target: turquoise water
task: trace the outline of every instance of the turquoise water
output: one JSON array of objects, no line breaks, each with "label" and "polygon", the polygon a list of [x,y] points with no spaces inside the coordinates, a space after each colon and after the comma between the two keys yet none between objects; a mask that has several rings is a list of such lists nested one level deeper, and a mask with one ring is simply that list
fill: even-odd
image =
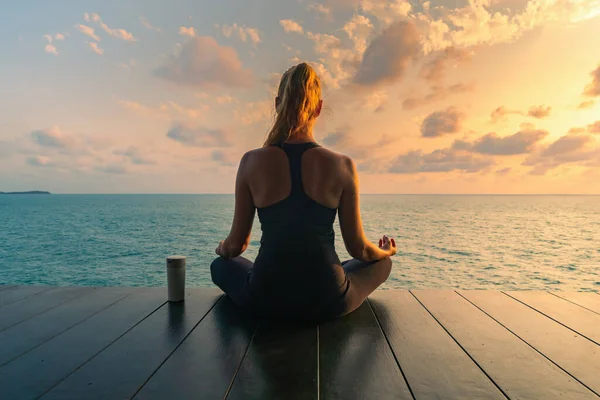
[{"label": "turquoise water", "polygon": [[[600,290],[600,196],[439,196],[365,195],[362,199],[362,214],[367,235],[373,242],[384,233],[396,238],[399,250],[394,259],[393,272],[385,288],[418,288]],[[40,196],[0,195],[0,284],[16,284],[166,286],[165,259],[168,255],[180,254],[188,256],[188,286],[211,286],[209,268],[218,241],[227,235],[233,215],[233,195],[60,195]],[[260,231],[257,219],[253,229],[252,243],[245,256],[253,260],[257,254]],[[348,258],[336,224],[338,251],[342,259]]]}]

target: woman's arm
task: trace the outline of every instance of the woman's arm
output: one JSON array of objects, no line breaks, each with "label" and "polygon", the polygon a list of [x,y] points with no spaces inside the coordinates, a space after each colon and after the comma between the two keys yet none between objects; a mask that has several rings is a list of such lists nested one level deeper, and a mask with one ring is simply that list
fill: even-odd
[{"label": "woman's arm", "polygon": [[231,229],[227,238],[219,244],[216,253],[227,259],[234,258],[242,254],[248,247],[256,209],[254,204],[247,180],[248,152],[241,159],[236,178],[235,191],[235,205],[234,216]]},{"label": "woman's arm", "polygon": [[364,261],[377,261],[391,256],[395,250],[395,242],[393,250],[385,250],[378,247],[367,239],[364,233],[360,213],[358,176],[354,162],[349,158],[345,159],[344,189],[341,196],[339,208],[339,222],[342,235],[347,251],[353,258]]}]

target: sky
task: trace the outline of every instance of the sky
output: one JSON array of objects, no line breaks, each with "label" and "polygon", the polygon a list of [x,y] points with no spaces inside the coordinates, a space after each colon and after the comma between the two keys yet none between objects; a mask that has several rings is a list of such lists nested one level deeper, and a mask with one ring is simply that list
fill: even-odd
[{"label": "sky", "polygon": [[46,190],[56,193],[232,193],[239,159],[248,150],[260,147],[273,119],[275,93],[281,73],[298,62],[309,62],[321,77],[325,109],[315,125],[315,139],[322,145],[353,158],[358,168],[361,193],[600,194],[600,0],[319,0],[128,0],[42,1],[24,0],[3,4],[0,43],[2,54],[0,108],[0,191]]}]

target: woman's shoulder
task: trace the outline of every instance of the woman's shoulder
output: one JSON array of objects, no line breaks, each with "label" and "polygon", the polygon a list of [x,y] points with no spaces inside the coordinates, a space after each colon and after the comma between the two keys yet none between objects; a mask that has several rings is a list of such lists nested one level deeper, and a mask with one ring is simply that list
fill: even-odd
[{"label": "woman's shoulder", "polygon": [[[313,149],[312,148],[310,157],[315,161],[319,161],[328,164],[329,167],[338,166],[343,169],[352,168],[354,163],[350,156],[337,152],[325,147],[320,146]],[[251,165],[261,164],[270,160],[280,159],[283,155],[281,149],[276,146],[268,146],[251,149],[244,153],[241,160],[241,164],[248,166]]]}]

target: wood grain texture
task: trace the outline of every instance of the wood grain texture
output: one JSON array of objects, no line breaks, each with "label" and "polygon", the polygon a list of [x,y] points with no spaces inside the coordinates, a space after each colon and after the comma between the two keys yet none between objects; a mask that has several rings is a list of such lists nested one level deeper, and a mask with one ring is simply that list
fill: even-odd
[{"label": "wood grain texture", "polygon": [[370,296],[370,301],[404,373],[416,399],[473,399],[506,399],[503,394],[447,333],[409,291],[394,290],[392,291],[377,291]]},{"label": "wood grain texture", "polygon": [[506,394],[510,399],[599,399],[596,395],[545,358],[509,331],[455,292],[445,291],[415,290],[414,294]]},{"label": "wood grain texture", "polygon": [[96,288],[86,287],[59,287],[38,294],[0,308],[0,332],[8,328],[60,305],[91,293]]},{"label": "wood grain texture", "polygon": [[116,287],[98,289],[79,299],[63,304],[8,329],[0,333],[0,366],[1,366],[63,332],[128,295],[135,293],[139,289],[120,288]]},{"label": "wood grain texture", "polygon": [[280,326],[263,323],[258,328],[227,397],[228,400],[310,400],[318,398],[318,374],[317,331],[316,327],[298,327]]},{"label": "wood grain texture", "polygon": [[219,297],[217,290],[201,289],[187,289],[185,301],[180,303],[167,303],[70,375],[41,398],[46,399],[75,399],[79,400],[90,399],[118,399],[131,398],[153,373],[169,356],[211,309]]},{"label": "wood grain texture", "polygon": [[48,286],[17,286],[6,289],[6,290],[0,291],[0,309],[3,307],[30,297],[49,290],[56,289],[56,287]]},{"label": "wood grain texture", "polygon": [[337,399],[376,399],[380,400],[395,399],[413,399],[401,371],[369,304],[366,300],[357,310],[342,318],[323,324],[319,328],[320,380],[320,392],[322,400]]},{"label": "wood grain texture", "polygon": [[600,347],[552,320],[500,292],[472,291],[460,291],[461,294],[526,342],[566,371],[600,396]]},{"label": "wood grain texture", "polygon": [[550,292],[554,295],[560,297],[578,305],[594,312],[600,314],[600,297],[598,293],[584,292]]},{"label": "wood grain texture", "polygon": [[246,317],[239,311],[229,297],[224,296],[207,316],[191,333],[176,351],[168,359],[143,387],[134,398],[147,400],[152,399],[184,399],[201,398],[205,400],[223,400],[229,388],[247,350],[257,323]]},{"label": "wood grain texture", "polygon": [[165,303],[165,289],[153,288],[138,289],[136,293],[105,309],[86,320],[0,368],[0,387],[5,398],[24,400],[37,398],[59,383],[75,370],[136,325],[159,307]]},{"label": "wood grain texture", "polygon": [[520,291],[505,292],[510,296],[517,299],[553,319],[561,323],[580,334],[600,345],[600,315],[563,299],[546,292]]}]

